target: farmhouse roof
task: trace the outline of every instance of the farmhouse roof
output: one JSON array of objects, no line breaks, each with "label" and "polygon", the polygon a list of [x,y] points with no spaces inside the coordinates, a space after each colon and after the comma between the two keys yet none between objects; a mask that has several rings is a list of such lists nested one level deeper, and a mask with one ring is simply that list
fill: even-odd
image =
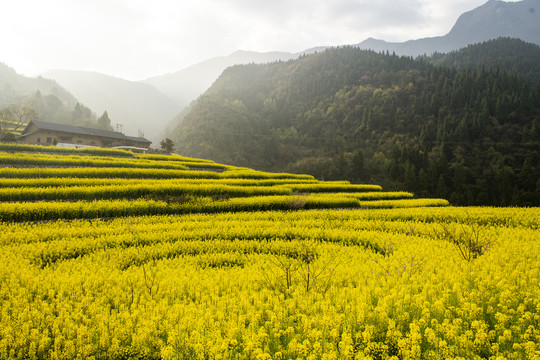
[{"label": "farmhouse roof", "polygon": [[123,140],[128,140],[141,142],[148,143],[152,142],[142,137],[137,137],[127,136],[119,132],[75,126],[73,125],[61,124],[46,122],[42,121],[32,120],[22,132],[21,136],[29,135],[29,130],[32,124],[38,128],[42,130],[47,130],[68,133],[101,137]]}]

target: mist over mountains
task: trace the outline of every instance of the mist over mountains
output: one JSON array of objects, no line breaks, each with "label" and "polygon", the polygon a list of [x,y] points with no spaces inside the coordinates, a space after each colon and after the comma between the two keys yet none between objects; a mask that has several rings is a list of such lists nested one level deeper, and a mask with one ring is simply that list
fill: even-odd
[{"label": "mist over mountains", "polygon": [[179,108],[172,99],[166,96],[150,85],[139,82],[134,82],[94,72],[59,70],[54,70],[43,74],[44,77],[53,79],[67,89],[78,99],[98,114],[107,111],[113,125],[118,124],[122,125],[124,133],[136,135],[141,131],[146,138],[155,140],[158,134],[173,116],[179,112]]},{"label": "mist over mountains", "polygon": [[7,65],[0,63],[0,136],[10,138],[10,129],[20,130],[24,123],[34,119],[58,123],[108,129],[107,124],[100,124],[95,113],[78,101],[74,96],[55,81],[41,77],[32,78],[21,75]]},{"label": "mist over mountains", "polygon": [[[395,43],[370,38],[353,46],[378,52],[383,51],[394,52],[399,55],[413,56],[428,55],[435,53],[445,53],[463,48],[469,45],[503,37],[517,38],[522,40],[540,45],[540,0],[526,0],[519,2],[507,2],[496,0],[490,0],[485,4],[460,16],[451,31],[447,35]],[[182,107],[186,106],[206,90],[226,68],[233,65],[255,63],[266,63],[276,61],[286,61],[303,55],[325,50],[329,47],[321,46],[296,53],[280,52],[261,53],[245,51],[238,51],[226,57],[216,57],[177,72],[147,79],[143,82],[151,85],[174,100],[178,106]]]},{"label": "mist over mountains", "polygon": [[[72,95],[71,103],[80,102],[97,114],[107,111],[113,124],[122,124],[125,132],[135,134],[140,131],[155,142],[159,140],[168,123],[188,105],[206,91],[225,69],[233,65],[255,63],[267,63],[295,59],[302,55],[323,51],[327,48],[323,46],[296,53],[280,52],[263,53],[244,51],[238,51],[226,56],[215,57],[176,72],[139,81],[130,81],[98,73],[79,71],[56,70],[43,73],[43,77],[54,79],[56,84],[49,88]],[[394,52],[399,55],[416,56],[425,54],[444,53],[466,47],[467,45],[501,37],[513,37],[540,45],[540,0],[525,0],[518,2],[507,2],[496,0],[491,0],[481,6],[461,15],[450,32],[443,36],[412,40],[400,43],[391,43],[371,38],[351,46],[380,52],[385,51]],[[0,89],[0,99],[29,92],[18,85],[11,87],[9,84]],[[10,83],[9,78],[2,74],[5,83]]]},{"label": "mist over mountains", "polygon": [[[469,45],[503,37],[517,38],[522,40],[540,45],[540,0],[526,0],[518,2],[506,2],[498,0],[490,0],[485,4],[460,16],[451,31],[443,36],[426,38],[398,43],[388,42],[371,38],[352,46],[379,52],[384,51],[394,52],[399,55],[413,56],[428,55],[435,53],[445,53],[463,48]],[[266,63],[276,61],[285,61],[296,58],[302,55],[323,51],[329,47],[321,46],[296,53],[280,52],[261,53],[244,51],[238,51],[226,57],[216,57],[174,73],[148,79],[142,81],[151,85],[174,100],[182,107],[187,105],[206,90],[226,68],[233,65],[255,63]]]},{"label": "mist over mountains", "polygon": [[25,95],[32,95],[38,91],[44,94],[52,94],[56,96],[68,106],[73,106],[77,103],[77,99],[69,92],[59,85],[56,81],[41,77],[33,78],[26,77],[18,74],[16,70],[0,62],[0,109],[9,105],[15,101],[19,97]]},{"label": "mist over mountains", "polygon": [[258,63],[265,63],[283,60],[288,60],[294,57],[293,54],[285,52],[274,52],[262,53],[239,50],[228,56],[223,56],[212,58],[174,73],[151,78],[142,81],[143,83],[151,85],[167,96],[172,99],[179,108],[183,108],[205,91],[219,76],[227,67],[239,64]]},{"label": "mist over mountains", "polygon": [[540,0],[525,0],[518,2],[506,2],[498,0],[490,0],[483,5],[460,16],[449,33],[443,36],[426,38],[401,42],[388,42],[371,38],[353,46],[365,49],[370,49],[376,51],[387,51],[402,55],[410,56],[429,55],[435,52],[444,53],[463,48],[469,45],[503,37],[517,38],[522,40],[540,45]]},{"label": "mist over mountains", "polygon": [[[266,63],[277,61],[285,61],[318,51],[323,51],[328,47],[318,47],[297,53],[281,52],[262,53],[247,51],[238,51],[226,56],[215,57],[176,72],[146,79],[140,82],[133,82],[94,73],[56,71],[43,74],[55,80],[98,114],[107,109],[113,122],[124,124],[135,131],[140,129],[151,137],[157,137],[171,119],[198,97],[205,92],[226,68],[237,64]],[[444,53],[466,47],[468,45],[502,37],[513,37],[540,45],[540,0],[526,0],[518,2],[505,2],[497,0],[490,0],[485,4],[460,16],[451,31],[443,36],[408,41],[401,43],[393,43],[372,39],[368,39],[353,46],[365,49],[394,52],[399,55],[415,56],[437,52]]]},{"label": "mist over mountains", "polygon": [[454,205],[540,205],[540,85],[529,76],[540,74],[540,47],[517,39],[501,38],[468,47],[447,56],[414,58],[360,49],[352,46],[335,48],[287,62],[239,65],[228,68],[203,96],[199,97],[176,121],[176,126],[168,133],[177,145],[178,153],[269,171],[282,171],[311,174],[320,179],[331,180],[346,179],[353,182],[382,184],[385,189],[404,189],[423,196],[448,198]]}]

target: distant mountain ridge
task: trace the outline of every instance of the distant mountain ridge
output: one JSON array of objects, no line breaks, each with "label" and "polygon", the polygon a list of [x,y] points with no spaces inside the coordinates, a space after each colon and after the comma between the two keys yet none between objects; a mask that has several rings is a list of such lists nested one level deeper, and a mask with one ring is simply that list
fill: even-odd
[{"label": "distant mountain ridge", "polygon": [[27,77],[19,74],[12,68],[0,62],[0,109],[9,105],[18,97],[34,95],[38,91],[44,94],[52,94],[56,96],[61,100],[65,102],[68,106],[72,107],[77,103],[77,99],[69,92],[61,86],[55,81],[41,77],[33,78]]},{"label": "distant mountain ridge", "polygon": [[[226,56],[215,57],[173,73],[150,78],[139,82],[134,82],[96,73],[69,71],[51,71],[42,75],[53,79],[96,113],[100,114],[107,109],[113,124],[120,123],[131,133],[136,133],[140,129],[149,137],[158,141],[170,121],[209,88],[226,68],[234,65],[254,63],[269,63],[277,61],[286,61],[297,58],[301,55],[324,51],[330,47],[320,46],[294,54],[287,52],[272,52],[262,53],[246,51],[238,51]],[[517,38],[535,44],[540,44],[540,0],[525,0],[518,2],[507,2],[496,0],[490,0],[483,5],[460,16],[452,29],[447,35],[408,41],[401,43],[392,43],[371,38],[353,46],[378,52],[387,51],[394,52],[399,55],[418,56],[423,54],[444,53],[461,49],[469,45],[503,37]]]},{"label": "distant mountain ridge", "polygon": [[469,45],[503,37],[517,38],[529,42],[540,45],[540,0],[525,0],[517,2],[506,2],[498,0],[490,0],[483,5],[460,16],[449,33],[443,36],[425,38],[403,42],[388,42],[371,38],[353,46],[365,49],[370,49],[378,52],[387,51],[394,52],[399,55],[416,56],[425,54],[429,55],[436,52],[444,53],[463,48]]},{"label": "distant mountain ridge", "polygon": [[99,124],[96,114],[55,81],[41,77],[33,78],[18,74],[14,69],[0,62],[0,135],[3,140],[11,141],[25,123],[31,120],[36,119],[58,123],[106,129],[108,125],[104,122]]},{"label": "distant mountain ridge", "polygon": [[294,54],[286,52],[271,52],[263,53],[239,50],[227,56],[215,57],[176,72],[143,80],[143,83],[151,85],[173,100],[180,110],[186,106],[198,96],[205,92],[208,88],[219,76],[225,69],[233,65],[253,63],[265,63],[283,60],[288,60],[294,57]]},{"label": "distant mountain ridge", "polygon": [[107,111],[114,129],[115,124],[121,124],[123,132],[136,135],[140,130],[145,137],[153,140],[172,117],[180,111],[173,101],[150,85],[139,82],[130,81],[119,78],[98,73],[82,71],[55,70],[43,73],[43,76],[54,79],[60,84],[71,91],[75,97],[99,114]]},{"label": "distant mountain ridge", "polygon": [[[489,0],[487,3],[460,16],[452,29],[447,35],[395,43],[370,38],[353,46],[363,49],[370,49],[377,52],[386,51],[394,52],[399,55],[416,56],[438,52],[445,53],[463,48],[469,45],[503,37],[517,38],[529,42],[540,45],[540,0],[525,0],[518,2],[506,2],[498,0]],[[301,55],[323,51],[331,46],[320,46],[297,53],[277,52],[262,53],[243,51],[238,51],[226,57],[216,57],[194,65],[177,72],[147,79],[142,81],[151,85],[174,100],[180,108],[187,106],[207,89],[228,66],[252,63],[266,63],[276,61],[285,61],[294,59]]]}]

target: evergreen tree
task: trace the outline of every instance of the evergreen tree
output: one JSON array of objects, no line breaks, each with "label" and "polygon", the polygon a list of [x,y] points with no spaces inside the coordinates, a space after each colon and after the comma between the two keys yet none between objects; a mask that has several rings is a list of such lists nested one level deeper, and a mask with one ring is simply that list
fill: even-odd
[{"label": "evergreen tree", "polygon": [[107,111],[104,111],[100,118],[98,118],[97,122],[100,128],[107,130],[112,130],[111,121],[108,115]]}]

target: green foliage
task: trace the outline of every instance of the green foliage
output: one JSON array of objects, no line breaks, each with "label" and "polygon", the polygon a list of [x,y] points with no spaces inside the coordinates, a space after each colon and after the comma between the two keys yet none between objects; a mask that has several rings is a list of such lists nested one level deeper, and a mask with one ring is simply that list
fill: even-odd
[{"label": "green foliage", "polygon": [[33,95],[21,96],[16,98],[15,102],[4,108],[0,108],[0,125],[4,128],[9,123],[13,124],[11,129],[17,134],[24,129],[31,120],[38,120],[48,121],[56,123],[66,124],[111,130],[110,124],[110,120],[105,112],[99,121],[87,106],[77,103],[72,108],[55,94],[50,94],[42,95],[40,91],[36,91]]},{"label": "green foliage", "polygon": [[[0,112],[10,111],[14,118],[15,122],[23,124],[22,129],[28,121],[36,118],[45,121],[57,123],[91,127],[100,127],[96,120],[96,116],[86,106],[79,104],[73,96],[54,81],[42,77],[30,78],[17,74],[13,69],[0,62]],[[9,120],[0,116],[0,120]]]},{"label": "green foliage", "polygon": [[[290,61],[260,65],[250,64],[228,68],[208,91],[195,102],[171,135],[181,153],[268,171],[284,170],[295,173],[308,173],[322,180],[346,179],[354,183],[377,183],[389,190],[405,189],[421,196],[449,198],[453,204],[512,205],[540,205],[538,184],[534,179],[540,178],[540,89],[518,73],[533,77],[540,59],[539,47],[504,39],[471,47],[442,59],[437,55],[430,59],[416,59],[372,52],[350,47],[336,48]],[[492,62],[479,63],[468,60],[481,53],[491,58]],[[430,64],[427,60],[444,64],[452,62],[452,67]],[[522,48],[529,49],[523,54],[515,51]],[[495,67],[505,59],[507,65]]]},{"label": "green foliage", "polygon": [[108,115],[107,111],[105,111],[99,119],[98,117],[97,123],[101,129],[110,130],[112,130],[111,121]]},{"label": "green foliage", "polygon": [[501,38],[494,40],[490,40],[483,43],[469,46],[460,50],[451,52],[447,54],[436,53],[429,57],[424,57],[424,60],[439,66],[448,66],[463,70],[468,68],[477,69],[485,68],[513,73],[517,73],[530,79],[535,83],[540,84],[540,63],[538,60],[540,57],[540,47],[534,44],[525,42],[521,40],[512,38]]},{"label": "green foliage", "polygon": [[162,150],[168,153],[172,153],[174,150],[174,143],[170,138],[166,138],[166,139],[161,140],[160,145]]}]

